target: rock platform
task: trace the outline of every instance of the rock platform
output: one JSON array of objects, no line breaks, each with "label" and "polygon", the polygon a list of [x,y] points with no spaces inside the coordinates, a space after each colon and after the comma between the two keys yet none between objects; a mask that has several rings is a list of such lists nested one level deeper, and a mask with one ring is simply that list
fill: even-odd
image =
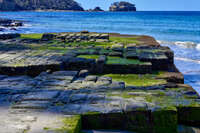
[{"label": "rock platform", "polygon": [[[199,96],[193,88],[184,84],[184,77],[175,66],[173,62],[173,53],[169,48],[160,46],[151,37],[129,36],[120,37],[119,34],[109,34],[109,42],[96,42],[90,41],[78,43],[76,42],[71,43],[58,40],[42,40],[42,35],[38,35],[40,39],[31,38],[36,35],[23,35],[19,38],[1,40],[0,60],[1,64],[0,69],[0,119],[0,128],[2,133],[65,133],[63,132],[77,133],[83,130],[98,129],[104,129],[127,130],[142,133],[178,133],[180,125],[185,125],[180,129],[185,129],[185,126],[200,126],[200,103]],[[188,127],[187,129],[191,131],[196,131],[196,129]]]}]

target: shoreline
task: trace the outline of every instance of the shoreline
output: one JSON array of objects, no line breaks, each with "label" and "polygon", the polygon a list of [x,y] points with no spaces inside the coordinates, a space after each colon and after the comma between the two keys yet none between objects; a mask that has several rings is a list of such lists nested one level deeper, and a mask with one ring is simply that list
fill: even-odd
[{"label": "shoreline", "polygon": [[0,11],[3,12],[111,12],[115,13],[113,12],[121,13],[119,12],[124,13],[124,12],[127,13],[142,12],[200,12],[200,11],[169,11],[171,10],[167,11],[161,11],[157,10],[153,11],[149,10],[151,11],[140,10],[142,11],[139,10],[135,11],[89,11],[85,10],[87,11],[82,11],[68,10],[21,10],[19,11]]}]

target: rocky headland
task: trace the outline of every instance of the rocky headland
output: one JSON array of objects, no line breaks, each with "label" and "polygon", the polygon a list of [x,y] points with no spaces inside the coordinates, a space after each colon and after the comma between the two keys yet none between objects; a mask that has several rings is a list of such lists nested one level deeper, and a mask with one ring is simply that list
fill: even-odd
[{"label": "rocky headland", "polygon": [[84,10],[78,3],[73,0],[0,0],[0,11],[14,11],[31,10],[61,10],[78,11],[82,11]]},{"label": "rocky headland", "polygon": [[[96,12],[105,11],[100,8],[101,7],[96,7],[93,9],[84,10],[84,8],[78,3],[73,0],[0,0],[0,11],[39,11],[83,11]],[[132,11],[136,11],[136,8],[134,4],[128,2],[122,1],[120,2],[115,2],[109,7],[109,11],[122,11],[127,12]]]},{"label": "rocky headland", "polygon": [[178,70],[174,64],[174,53],[167,47],[161,46],[154,38],[147,36],[143,36],[100,33],[92,33],[84,31],[76,33],[57,33],[35,34],[8,34],[0,35],[0,64],[0,102],[2,105],[0,117],[0,127],[2,132],[7,133],[40,133],[45,133],[49,132],[58,133],[62,132],[79,133],[83,129],[108,129],[127,130],[140,133],[185,133],[185,128],[188,131],[197,131],[190,126],[199,126],[200,122],[200,105],[199,96],[193,88],[185,84],[183,75]]},{"label": "rocky headland", "polygon": [[134,4],[128,2],[122,1],[120,2],[116,2],[111,5],[109,9],[109,11],[124,11],[125,12],[136,11],[136,8]]}]

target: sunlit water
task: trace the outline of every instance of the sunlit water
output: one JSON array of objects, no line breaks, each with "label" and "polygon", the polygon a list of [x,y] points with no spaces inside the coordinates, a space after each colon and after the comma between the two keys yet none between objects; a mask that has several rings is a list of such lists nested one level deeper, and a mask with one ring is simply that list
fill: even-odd
[{"label": "sunlit water", "polygon": [[17,31],[12,31],[8,29],[4,32],[32,33],[55,32],[74,32],[84,30],[99,32],[115,32],[127,34],[135,34],[142,35],[140,34],[150,35],[156,38],[163,45],[169,46],[175,53],[175,62],[180,71],[184,73],[185,79],[185,83],[192,85],[200,94],[200,12],[131,12],[123,12],[119,13],[109,12],[1,12],[0,15],[1,18],[7,18],[21,20],[25,20],[25,26],[17,29]]}]

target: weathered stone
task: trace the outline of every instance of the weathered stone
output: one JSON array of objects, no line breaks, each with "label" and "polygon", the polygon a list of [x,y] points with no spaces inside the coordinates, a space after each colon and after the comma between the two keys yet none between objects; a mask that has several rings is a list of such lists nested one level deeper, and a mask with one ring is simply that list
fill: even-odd
[{"label": "weathered stone", "polygon": [[70,98],[70,103],[85,103],[87,99],[87,94],[73,94]]},{"label": "weathered stone", "polygon": [[66,76],[76,76],[78,73],[78,71],[56,71],[58,72],[54,72],[53,75]]},{"label": "weathered stone", "polygon": [[87,76],[85,79],[85,81],[92,81],[96,82],[97,78],[97,76]]},{"label": "weathered stone", "polygon": [[144,110],[147,109],[147,105],[148,104],[144,103],[134,101],[130,103],[126,103],[123,110],[126,112],[130,111],[134,111],[142,109]]},{"label": "weathered stone", "polygon": [[133,43],[129,43],[131,44],[127,44],[126,49],[128,51],[135,51],[137,47],[137,44]]},{"label": "weathered stone", "polygon": [[119,90],[123,89],[121,90],[125,89],[125,83],[123,82],[112,82],[112,84],[111,84],[106,88],[116,90],[117,89],[121,89]]},{"label": "weathered stone", "polygon": [[51,104],[47,101],[24,101],[19,103],[18,103],[12,106],[12,108],[17,109],[47,109],[47,107]]},{"label": "weathered stone", "polygon": [[53,34],[50,34],[46,33],[48,34],[43,34],[43,35],[41,39],[43,41],[48,41],[52,40],[57,36]]},{"label": "weathered stone", "polygon": [[72,91],[71,90],[67,90],[63,92],[61,92],[61,94],[56,98],[55,102],[57,103],[61,102],[62,103],[69,103],[71,94],[72,94]]},{"label": "weathered stone", "polygon": [[138,59],[139,54],[135,51],[129,51],[127,52],[126,53],[126,57],[132,59]]},{"label": "weathered stone", "polygon": [[19,35],[21,34],[16,34],[18,33],[14,34],[0,34],[0,39],[4,40],[9,39],[13,39],[21,36]]},{"label": "weathered stone", "polygon": [[81,105],[79,104],[68,104],[64,106],[63,106],[61,111],[65,114],[69,114],[67,115],[72,114],[79,114],[80,113]]},{"label": "weathered stone", "polygon": [[37,117],[33,116],[24,116],[26,117],[22,117],[20,120],[23,122],[33,122],[37,120]]},{"label": "weathered stone", "polygon": [[78,75],[78,77],[83,77],[84,78],[89,75],[89,71],[87,70],[81,70]]},{"label": "weathered stone", "polygon": [[121,52],[111,52],[107,55],[112,56],[123,57],[123,53]]},{"label": "weathered stone", "polygon": [[40,91],[36,92],[32,92],[27,94],[28,95],[23,96],[22,100],[25,101],[30,101],[28,100],[37,101],[47,101],[51,100],[55,98],[59,95],[59,92],[57,91]]}]

